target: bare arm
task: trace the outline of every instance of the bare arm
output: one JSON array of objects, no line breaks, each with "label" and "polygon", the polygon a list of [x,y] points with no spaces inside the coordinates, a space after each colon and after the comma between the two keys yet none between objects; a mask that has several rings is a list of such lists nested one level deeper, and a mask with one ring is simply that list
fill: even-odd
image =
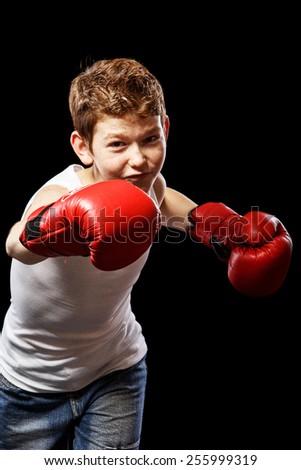
[{"label": "bare arm", "polygon": [[25,264],[35,264],[42,261],[46,258],[38,255],[31,252],[24,247],[19,240],[20,235],[24,228],[28,217],[32,212],[40,207],[48,205],[57,200],[69,191],[68,189],[61,186],[53,185],[44,188],[39,191],[35,198],[22,219],[13,225],[6,240],[6,251],[9,256]]},{"label": "bare arm", "polygon": [[198,205],[193,201],[183,194],[171,188],[167,187],[165,191],[164,198],[160,207],[162,215],[162,225],[180,230],[185,230],[190,224],[187,216],[188,216],[189,211]]}]

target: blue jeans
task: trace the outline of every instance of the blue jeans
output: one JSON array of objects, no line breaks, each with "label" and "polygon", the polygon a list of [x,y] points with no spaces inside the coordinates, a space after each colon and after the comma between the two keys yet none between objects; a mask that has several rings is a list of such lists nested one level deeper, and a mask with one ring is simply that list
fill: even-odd
[{"label": "blue jeans", "polygon": [[105,450],[116,449],[139,449],[143,413],[147,371],[145,357],[135,365],[127,369],[114,372],[95,381],[83,389],[76,392],[66,393],[48,393],[38,394],[25,391],[13,385],[0,374],[0,449],[22,450],[83,449]]}]

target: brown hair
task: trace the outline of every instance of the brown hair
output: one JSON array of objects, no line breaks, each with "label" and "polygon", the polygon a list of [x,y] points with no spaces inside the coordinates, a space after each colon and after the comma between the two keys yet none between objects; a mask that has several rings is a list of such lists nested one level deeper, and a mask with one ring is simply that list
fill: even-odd
[{"label": "brown hair", "polygon": [[69,107],[74,127],[91,149],[95,124],[106,115],[117,117],[122,116],[128,113],[133,113],[143,118],[152,115],[159,115],[164,125],[166,114],[166,110],[163,92],[161,85],[154,75],[143,65],[134,59],[118,58],[114,59],[106,59],[97,61],[78,75],[71,83],[69,98]]}]

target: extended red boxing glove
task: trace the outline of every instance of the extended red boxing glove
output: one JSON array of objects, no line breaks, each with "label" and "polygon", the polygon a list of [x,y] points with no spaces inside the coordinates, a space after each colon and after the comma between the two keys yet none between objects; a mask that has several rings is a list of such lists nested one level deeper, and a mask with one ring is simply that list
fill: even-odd
[{"label": "extended red boxing glove", "polygon": [[208,203],[192,209],[189,214],[189,219],[192,225],[188,230],[194,239],[213,249],[219,258],[228,263],[228,278],[235,289],[245,295],[256,297],[264,297],[275,293],[283,283],[289,267],[293,246],[291,237],[283,225],[275,216],[259,211],[251,211],[243,217],[222,203]]},{"label": "extended red boxing glove", "polygon": [[29,250],[36,254],[47,257],[68,256],[90,256],[91,262],[100,270],[116,270],[124,267],[136,261],[151,245],[160,226],[160,211],[152,199],[141,189],[124,180],[110,180],[93,184],[70,192],[52,204],[40,208],[32,213],[29,217],[20,238],[21,243]]}]

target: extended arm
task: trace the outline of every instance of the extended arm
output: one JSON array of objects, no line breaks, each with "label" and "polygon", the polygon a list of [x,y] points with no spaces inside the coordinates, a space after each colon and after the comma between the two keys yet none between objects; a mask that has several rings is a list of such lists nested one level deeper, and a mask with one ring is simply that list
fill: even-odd
[{"label": "extended arm", "polygon": [[177,229],[185,232],[190,224],[189,217],[189,213],[195,206],[196,208],[196,203],[183,194],[171,188],[167,187],[165,191],[165,195],[162,203],[160,208],[162,216],[162,225],[171,228]]},{"label": "extended arm", "polygon": [[221,202],[210,202],[202,205],[198,205],[184,195],[170,188],[166,188],[165,197],[161,206],[163,224],[169,227],[187,231],[193,240],[199,242],[212,249],[220,259],[228,264],[228,276],[233,287],[245,295],[260,297],[271,295],[279,289],[283,283],[289,267],[292,253],[292,240],[288,232],[278,218],[270,214],[258,211],[252,211],[242,216]]}]

